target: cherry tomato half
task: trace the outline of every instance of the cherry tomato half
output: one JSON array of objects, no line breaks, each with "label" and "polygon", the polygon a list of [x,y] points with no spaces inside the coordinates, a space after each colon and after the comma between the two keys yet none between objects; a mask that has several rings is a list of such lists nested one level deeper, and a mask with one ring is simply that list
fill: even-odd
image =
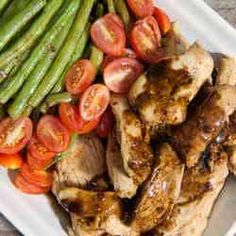
[{"label": "cherry tomato half", "polygon": [[61,103],[59,107],[59,115],[62,122],[71,132],[75,132],[79,130],[82,127],[83,123],[80,118],[75,108],[72,104],[68,103]]},{"label": "cherry tomato half", "polygon": [[22,156],[18,153],[14,154],[0,154],[0,166],[4,167],[8,169],[17,169],[21,167],[23,161]]},{"label": "cherry tomato half", "polygon": [[77,133],[81,135],[83,134],[87,134],[91,132],[97,128],[99,124],[100,120],[100,117],[99,117],[95,119],[90,121],[84,121],[81,117],[81,119],[80,123],[81,121],[83,125],[82,126],[77,132]]},{"label": "cherry tomato half", "polygon": [[39,141],[36,136],[33,136],[30,141],[28,148],[28,150],[36,159],[41,160],[45,160],[52,159],[56,154],[56,153],[51,151],[48,149],[40,142]]},{"label": "cherry tomato half", "polygon": [[150,16],[149,16],[145,18],[136,22],[131,32],[130,36],[130,40],[132,47],[136,53],[140,58],[141,59],[149,63],[156,63],[159,61],[163,54],[162,50],[160,46],[161,35],[159,27],[157,22],[154,17]]},{"label": "cherry tomato half", "polygon": [[62,152],[66,150],[69,144],[70,138],[68,129],[63,125],[59,119],[51,115],[45,115],[40,119],[38,124],[37,127],[37,137],[42,144],[51,151],[56,152]]},{"label": "cherry tomato half", "polygon": [[116,93],[125,93],[129,91],[130,87],[135,80],[142,74],[144,69],[143,65],[136,60],[135,59],[127,58],[119,58],[115,60],[114,60],[108,64],[104,70],[104,75],[103,73],[104,81],[105,83],[110,90]]},{"label": "cherry tomato half", "polygon": [[29,118],[25,117],[14,120],[8,117],[4,119],[4,120],[0,122],[0,153],[9,154],[14,154],[18,152],[24,148],[27,144],[31,138],[32,134],[33,127],[32,122]]},{"label": "cherry tomato half", "polygon": [[125,48],[126,40],[124,25],[123,24],[119,17],[114,13],[109,13],[104,16],[93,23],[92,27],[91,28],[91,37],[95,45],[103,51],[104,53],[115,56],[119,56],[122,54],[122,50]]},{"label": "cherry tomato half", "polygon": [[102,115],[107,108],[110,101],[110,95],[109,91],[105,85],[99,84],[94,84],[88,88],[84,93],[81,98],[79,106],[79,112],[83,120],[88,121],[95,120]]},{"label": "cherry tomato half", "polygon": [[86,59],[82,59],[75,62],[70,68],[67,73],[65,77],[65,83],[67,91],[72,94],[78,94],[83,92],[91,85],[95,78],[95,69],[93,65],[90,61]]},{"label": "cherry tomato half", "polygon": [[144,17],[152,15],[154,11],[154,7],[153,0],[127,0],[128,5],[129,7],[136,16],[140,18],[144,18]]},{"label": "cherry tomato half", "polygon": [[114,124],[114,117],[112,111],[110,107],[107,108],[107,109],[101,117],[100,122],[96,130],[96,133],[100,136],[98,137],[104,138],[108,137],[109,133],[112,131]]},{"label": "cherry tomato half", "polygon": [[158,23],[159,27],[161,31],[162,35],[164,35],[169,31],[171,27],[171,23],[170,19],[166,13],[161,9],[157,7],[153,8],[155,9],[153,15]]},{"label": "cherry tomato half", "polygon": [[41,187],[36,185],[29,182],[19,173],[18,173],[14,181],[14,185],[20,190],[25,193],[32,194],[41,194],[46,193],[50,191],[50,187]]},{"label": "cherry tomato half", "polygon": [[38,186],[43,187],[51,187],[53,180],[53,174],[49,172],[42,170],[36,170],[34,169],[26,163],[25,162],[22,166],[21,171],[21,175],[29,182]]}]

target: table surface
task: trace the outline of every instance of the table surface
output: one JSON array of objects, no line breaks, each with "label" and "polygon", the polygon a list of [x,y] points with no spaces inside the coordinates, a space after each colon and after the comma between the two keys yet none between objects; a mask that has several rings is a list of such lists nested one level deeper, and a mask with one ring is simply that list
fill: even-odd
[{"label": "table surface", "polygon": [[[234,0],[204,0],[213,8],[229,22],[235,27],[236,27],[236,1]],[[0,214],[0,235],[3,236],[19,236],[20,234],[14,227],[10,222],[8,222],[4,216]]]}]

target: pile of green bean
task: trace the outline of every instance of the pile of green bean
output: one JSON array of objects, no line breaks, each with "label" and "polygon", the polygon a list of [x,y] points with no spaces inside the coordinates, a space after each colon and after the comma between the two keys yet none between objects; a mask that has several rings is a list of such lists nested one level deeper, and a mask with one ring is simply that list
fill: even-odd
[{"label": "pile of green bean", "polygon": [[17,118],[21,116],[29,116],[35,108],[44,113],[52,106],[56,105],[62,102],[70,102],[73,98],[70,94],[64,91],[64,77],[70,66],[77,60],[89,53],[89,58],[94,65],[98,74],[103,58],[103,52],[94,46],[89,41],[89,35],[91,23],[97,18],[108,12],[117,12],[123,21],[128,31],[130,20],[128,11],[125,0],[106,0],[102,1],[90,0],[0,0],[0,104],[1,116],[7,112],[13,118]]}]

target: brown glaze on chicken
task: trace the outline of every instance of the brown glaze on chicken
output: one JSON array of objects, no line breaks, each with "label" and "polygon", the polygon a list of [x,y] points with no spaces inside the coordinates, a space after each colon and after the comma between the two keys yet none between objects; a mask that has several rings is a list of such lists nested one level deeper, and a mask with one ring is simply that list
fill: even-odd
[{"label": "brown glaze on chicken", "polygon": [[202,105],[196,112],[193,116],[180,126],[176,128],[173,134],[174,136],[174,145],[181,157],[185,160],[188,167],[196,165],[199,160],[201,153],[206,149],[207,145],[215,139],[223,128],[236,107],[236,91],[234,87],[225,85],[217,88]]},{"label": "brown glaze on chicken", "polygon": [[168,124],[178,124],[184,121],[186,117],[187,107],[200,88],[211,75],[213,68],[213,60],[210,55],[197,44],[195,44],[189,48],[185,54],[173,58],[162,62],[160,64],[153,66],[150,70],[135,81],[130,90],[129,97],[130,104],[134,106],[138,111],[142,120],[151,124],[151,125]]},{"label": "brown glaze on chicken", "polygon": [[115,136],[115,132],[113,132],[109,135],[108,140],[106,156],[106,160],[109,176],[111,180],[114,187],[114,189],[119,197],[124,198],[129,198],[133,197],[136,193],[137,189],[137,185],[135,185],[133,179],[130,178],[125,171],[123,165],[122,161],[121,152]]},{"label": "brown glaze on chicken", "polygon": [[[156,229],[158,232],[163,233],[167,235],[174,235],[191,236],[189,235],[199,236],[201,235],[206,226],[207,219],[209,216],[210,212],[217,197],[224,184],[225,180],[228,175],[228,157],[226,153],[219,147],[212,144],[209,148],[209,155],[206,160],[204,160],[196,166],[191,168],[187,168],[185,171],[181,188],[180,196],[174,208],[172,215]],[[193,223],[193,221],[199,221],[199,224],[201,224],[201,230],[197,229],[198,225]],[[195,232],[195,234],[191,234],[191,232]]]},{"label": "brown glaze on chicken", "polygon": [[123,210],[121,202],[114,192],[99,192],[83,190],[78,188],[65,188],[59,192],[58,197],[63,205],[72,215],[72,226],[74,227],[74,231],[78,233],[79,236],[83,235],[100,235],[106,233],[113,235],[135,235],[135,233],[132,234],[131,228],[122,223],[121,219]]},{"label": "brown glaze on chicken", "polygon": [[151,148],[148,143],[145,142],[145,138],[143,132],[143,126],[140,120],[136,114],[131,110],[128,104],[126,97],[119,95],[111,94],[111,105],[113,113],[114,113],[117,125],[117,136],[120,146],[123,164],[125,170],[129,177],[131,177],[135,183],[135,184],[139,185],[147,179],[151,172],[151,168],[153,161],[153,154]]},{"label": "brown glaze on chicken", "polygon": [[138,201],[137,206],[134,213],[134,217],[133,221],[132,226],[136,231],[146,232],[154,228],[158,224],[165,220],[165,219],[171,212],[179,196],[181,183],[184,169],[184,165],[180,163],[180,161],[175,153],[169,144],[165,143],[161,145],[159,152],[159,156],[156,161],[155,167],[150,177],[143,187],[140,199]]},{"label": "brown glaze on chicken", "polygon": [[88,135],[82,135],[77,137],[75,141],[76,142],[73,146],[73,150],[71,151],[71,155],[57,163],[56,168],[53,189],[55,193],[57,190],[66,187],[86,187],[92,179],[103,174],[105,171],[105,152],[102,144],[100,139],[94,134]]}]

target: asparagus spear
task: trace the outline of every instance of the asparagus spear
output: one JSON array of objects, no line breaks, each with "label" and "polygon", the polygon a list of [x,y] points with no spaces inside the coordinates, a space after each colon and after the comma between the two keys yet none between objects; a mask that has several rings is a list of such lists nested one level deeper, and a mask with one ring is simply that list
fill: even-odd
[{"label": "asparagus spear", "polygon": [[46,113],[49,108],[57,105],[61,103],[67,103],[72,101],[72,97],[70,93],[66,92],[60,92],[62,93],[58,93],[50,95],[45,101],[43,105],[40,107],[40,111],[43,113]]},{"label": "asparagus spear", "polygon": [[90,24],[87,24],[87,25],[77,44],[76,48],[73,54],[69,64],[66,67],[66,68],[55,85],[50,93],[50,95],[52,94],[61,92],[63,90],[64,80],[65,75],[67,72],[69,68],[73,63],[74,62],[81,58],[82,55],[85,47],[88,41],[89,37]]},{"label": "asparagus spear", "polygon": [[22,29],[25,24],[31,19],[46,5],[47,1],[45,0],[35,0],[31,2],[30,3],[26,8],[25,8],[17,14],[14,17],[1,27],[0,32],[0,52],[6,45],[20,29]]},{"label": "asparagus spear", "polygon": [[61,15],[58,19],[42,39],[38,45],[33,51],[28,59],[20,69],[17,74],[10,78],[6,80],[3,84],[0,89],[0,103],[6,103],[21,87],[24,82],[33,70],[41,58],[45,57],[44,56],[47,52],[53,46],[52,41],[55,40],[58,35],[59,32],[68,24],[68,20],[73,16],[78,8],[76,7],[78,3],[72,3],[65,11],[61,13]]},{"label": "asparagus spear", "polygon": [[98,3],[96,9],[96,18],[99,18],[103,16],[104,11],[104,7],[102,3]]},{"label": "asparagus spear", "polygon": [[0,3],[0,14],[2,11],[10,1],[11,0],[1,0]]},{"label": "asparagus spear", "polygon": [[[29,108],[27,110],[28,112],[40,104],[45,97],[49,93],[60,77],[68,64],[79,40],[82,34],[89,19],[90,13],[94,4],[95,0],[84,0],[82,6],[81,6],[72,29],[67,38],[66,42],[60,52],[49,71],[33,95],[30,99],[28,103]],[[24,115],[30,115],[25,113],[24,113]]]},{"label": "asparagus spear", "polygon": [[2,74],[4,71],[4,67],[8,65],[12,65],[12,67],[14,67],[14,63],[13,62],[17,57],[21,57],[22,54],[33,46],[36,41],[42,34],[45,30],[48,24],[54,15],[63,3],[63,0],[50,0],[43,10],[43,11],[40,15],[33,23],[29,30],[13,45],[10,48],[0,55],[0,66]]},{"label": "asparagus spear", "polygon": [[108,11],[111,13],[114,13],[115,11],[114,1],[112,0],[107,0]]},{"label": "asparagus spear", "polygon": [[91,53],[90,60],[94,66],[94,67],[96,71],[97,74],[100,69],[102,62],[103,62],[104,54],[100,49],[93,45],[92,48]]},{"label": "asparagus spear", "polygon": [[61,32],[58,33],[57,37],[54,37],[53,41],[49,44],[50,48],[44,55],[38,63],[30,75],[27,79],[24,85],[18,94],[13,102],[8,109],[8,113],[9,113],[11,117],[16,118],[20,116],[25,108],[30,97],[35,91],[42,80],[48,71],[64,42],[73,23],[75,16],[81,2],[77,0],[72,0],[68,8],[65,13],[67,23],[64,27]]}]

